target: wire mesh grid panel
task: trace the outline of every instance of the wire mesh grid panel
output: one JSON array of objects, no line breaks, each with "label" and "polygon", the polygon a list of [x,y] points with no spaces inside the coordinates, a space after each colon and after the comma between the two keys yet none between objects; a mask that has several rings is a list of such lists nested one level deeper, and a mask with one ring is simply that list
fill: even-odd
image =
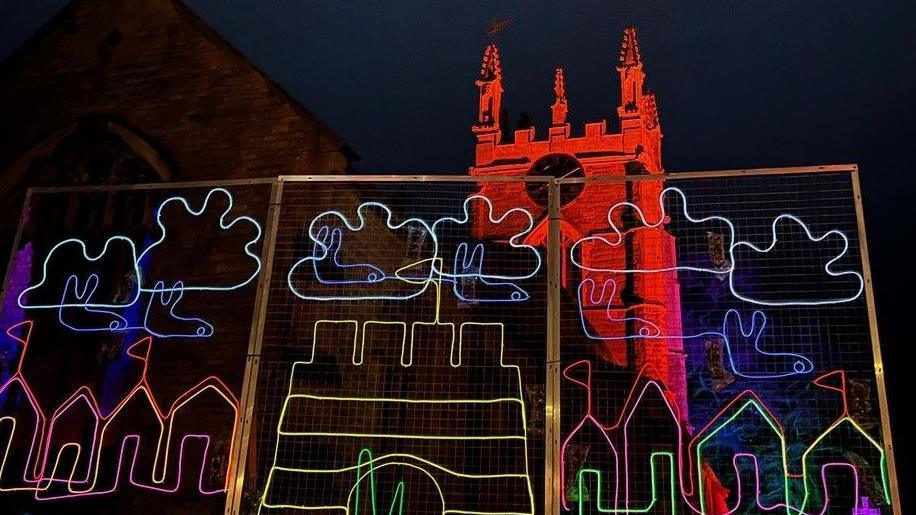
[{"label": "wire mesh grid panel", "polygon": [[890,492],[858,231],[854,190],[851,173],[798,174],[661,180],[642,176],[628,181],[588,181],[560,185],[572,189],[561,209],[565,261],[561,304],[562,410],[560,462],[562,510],[583,513],[761,513],[770,511],[799,514],[843,513],[866,514],[891,513]]},{"label": "wire mesh grid panel", "polygon": [[5,513],[209,513],[222,511],[237,428],[239,401],[259,273],[263,230],[271,186],[264,183],[230,187],[196,187],[166,186],[41,190],[31,194],[6,280],[0,321],[7,332],[0,337],[0,509]]},{"label": "wire mesh grid panel", "polygon": [[300,513],[304,510],[332,513],[375,513],[379,510],[401,513],[542,513],[544,446],[546,287],[544,253],[538,242],[544,214],[489,195],[490,189],[474,182],[405,182],[284,181],[262,344],[247,476],[241,510],[245,513]]}]

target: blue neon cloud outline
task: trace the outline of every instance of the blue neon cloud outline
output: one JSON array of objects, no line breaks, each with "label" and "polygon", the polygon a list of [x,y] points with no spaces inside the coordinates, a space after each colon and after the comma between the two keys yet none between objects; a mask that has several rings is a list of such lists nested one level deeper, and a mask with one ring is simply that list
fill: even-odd
[{"label": "blue neon cloud outline", "polygon": [[[174,337],[207,337],[213,335],[213,326],[203,319],[179,316],[174,310],[186,291],[232,291],[243,287],[252,282],[260,273],[262,266],[260,257],[252,251],[252,247],[258,243],[263,233],[261,226],[253,217],[242,215],[227,222],[227,217],[234,204],[232,193],[223,188],[214,188],[208,191],[199,210],[193,209],[185,197],[175,196],[165,199],[157,209],[156,222],[162,235],[138,254],[137,247],[131,238],[121,235],[112,236],[106,240],[98,254],[90,255],[85,242],[76,238],[65,239],[53,246],[45,257],[39,282],[23,290],[17,298],[17,304],[24,309],[58,309],[58,319],[65,327],[78,332],[108,331],[117,332],[142,329],[154,336],[163,338]],[[187,286],[181,279],[168,287],[159,279],[152,288],[144,287],[140,263],[153,248],[161,244],[167,236],[166,226],[162,221],[162,210],[173,202],[178,202],[191,216],[200,216],[206,211],[210,200],[215,194],[225,194],[228,203],[219,218],[220,229],[227,230],[239,223],[250,223],[255,229],[255,236],[244,244],[244,252],[257,263],[254,272],[241,282],[230,286]],[[111,245],[117,242],[126,243],[129,247],[137,283],[132,297],[124,303],[97,303],[91,301],[99,285],[100,276],[94,272],[86,276],[81,290],[79,276],[72,274],[66,279],[60,303],[56,304],[29,305],[24,302],[28,294],[46,284],[48,273],[48,264],[60,247],[67,245],[78,244],[84,259],[89,262],[98,261],[106,255]],[[149,327],[148,322],[149,313],[157,297],[162,305],[172,304],[168,314],[177,320],[200,323],[194,335],[185,334],[161,333]],[[103,314],[114,318],[107,328],[78,328],[67,323],[62,316],[64,308],[80,308],[90,313]],[[139,302],[144,294],[150,296],[144,312],[143,325],[130,325],[125,318],[111,310],[127,308]],[[75,298],[82,302],[74,303],[66,301],[71,284]]]},{"label": "blue neon cloud outline", "polygon": [[[257,265],[253,273],[249,275],[247,279],[238,284],[226,287],[218,286],[196,286],[184,285],[180,288],[174,287],[165,288],[160,291],[170,291],[180,289],[184,291],[232,291],[243,287],[255,280],[259,274],[262,267],[261,258],[251,249],[260,239],[262,235],[261,226],[251,216],[241,215],[226,223],[225,221],[234,204],[234,198],[230,192],[223,188],[213,188],[208,192],[203,201],[200,209],[195,211],[184,197],[177,196],[168,198],[160,205],[156,215],[156,223],[161,231],[161,236],[147,247],[138,257],[138,264],[154,248],[161,244],[167,236],[166,228],[161,219],[163,211],[167,205],[173,202],[178,202],[191,216],[198,217],[205,212],[212,196],[217,193],[225,194],[228,203],[219,218],[219,225],[221,230],[228,230],[240,222],[249,222],[256,230],[255,236],[244,245],[244,251]],[[159,291],[155,289],[144,289],[141,282],[141,291]],[[176,284],[183,282],[177,281]]]},{"label": "blue neon cloud outline", "polygon": [[[729,278],[729,290],[735,298],[750,303],[765,306],[817,306],[838,304],[852,301],[860,297],[864,290],[864,278],[860,273],[853,270],[836,272],[832,270],[832,265],[847,254],[849,246],[848,237],[837,229],[832,229],[816,237],[801,219],[791,214],[781,214],[775,217],[771,224],[773,240],[768,247],[758,247],[749,242],[737,240],[734,224],[727,218],[716,215],[694,219],[688,212],[686,194],[677,187],[666,187],[659,193],[658,200],[661,212],[658,222],[650,223],[640,207],[630,202],[622,202],[615,204],[609,209],[607,218],[611,229],[616,236],[616,243],[602,236],[590,236],[579,239],[570,248],[569,253],[570,261],[577,267],[583,270],[597,272],[632,273],[652,273],[674,271],[693,271],[718,275],[727,274]],[[655,269],[622,269],[590,267],[580,263],[576,256],[576,249],[584,241],[599,241],[611,247],[619,246],[623,241],[623,234],[613,220],[613,214],[617,209],[632,208],[640,221],[645,227],[654,228],[661,226],[669,216],[665,207],[664,196],[669,193],[673,193],[681,198],[681,210],[686,219],[693,223],[703,223],[711,221],[719,221],[726,224],[729,230],[728,267],[724,269],[708,268],[680,265]],[[759,253],[768,253],[773,249],[778,241],[776,225],[781,219],[790,219],[802,226],[808,239],[816,243],[831,235],[838,235],[843,239],[844,245],[842,250],[825,264],[824,271],[831,277],[852,275],[858,279],[859,285],[857,292],[853,296],[823,300],[766,301],[740,294],[735,288],[733,275],[736,268],[735,249],[744,245]]]},{"label": "blue neon cloud outline", "polygon": [[136,277],[140,277],[136,248],[134,242],[126,236],[117,235],[110,238],[105,241],[100,252],[94,256],[88,255],[86,243],[76,238],[65,239],[53,246],[45,257],[42,266],[41,278],[37,284],[28,287],[21,292],[17,298],[17,305],[23,309],[57,309],[63,307],[119,308],[129,306],[136,302],[139,297],[139,288],[131,301],[123,304],[92,303],[88,301],[80,304],[50,304],[30,305],[22,303],[29,293],[41,287],[47,280],[48,264],[52,257],[59,248],[65,245],[74,244],[78,245],[85,260],[89,262],[96,262],[103,258],[107,253],[111,244],[115,242],[124,242],[129,246],[133,262],[134,270]]},{"label": "blue neon cloud outline", "polygon": [[[365,211],[371,208],[379,209],[385,213],[385,225],[392,230],[398,230],[412,223],[420,224],[432,238],[432,256],[415,262],[407,267],[412,267],[431,260],[435,260],[438,250],[438,240],[431,227],[422,219],[414,217],[408,218],[399,223],[393,222],[394,214],[388,206],[379,202],[369,201],[359,205],[356,210],[357,223],[352,223],[346,215],[336,210],[325,211],[313,217],[308,228],[308,234],[313,243],[312,255],[300,259],[291,266],[286,278],[288,289],[297,297],[304,300],[326,301],[345,300],[405,300],[417,297],[426,291],[433,279],[434,267],[431,266],[427,276],[413,281],[397,273],[390,275],[379,269],[385,276],[372,283],[376,284],[386,280],[395,280],[414,285],[423,285],[420,289],[412,293],[401,295],[361,295],[357,294],[337,295],[309,295],[301,293],[293,284],[293,278],[298,268],[308,262],[324,260],[329,257],[331,249],[324,239],[318,236],[322,229],[314,230],[321,218],[330,217],[339,219],[350,232],[359,232],[366,227]],[[342,281],[330,284],[366,284],[365,281],[346,282]],[[316,255],[315,250],[316,244],[321,250],[320,255]],[[326,283],[320,277],[316,275],[319,282]]]},{"label": "blue neon cloud outline", "polygon": [[631,202],[619,202],[609,208],[607,218],[610,228],[616,236],[616,241],[612,242],[603,236],[589,236],[581,238],[574,243],[569,249],[570,262],[582,270],[598,272],[631,273],[651,273],[683,270],[718,274],[729,273],[733,267],[732,263],[727,270],[679,265],[655,269],[631,269],[597,268],[584,265],[576,258],[575,251],[581,243],[589,241],[599,241],[611,247],[619,247],[623,242],[623,234],[613,219],[614,211],[629,208],[633,209],[642,225],[648,228],[656,228],[662,226],[668,217],[664,201],[665,194],[671,192],[681,197],[681,211],[685,218],[692,223],[698,224],[713,221],[724,222],[729,228],[729,242],[733,242],[735,238],[735,232],[734,225],[726,218],[717,215],[699,218],[695,218],[688,213],[687,206],[687,198],[683,191],[675,187],[667,187],[660,192],[658,197],[661,213],[658,222],[651,223],[647,220],[643,211],[639,206]]},{"label": "blue neon cloud outline", "polygon": [[[771,224],[771,230],[772,240],[767,247],[758,247],[749,242],[743,241],[736,241],[729,250],[733,265],[732,269],[728,275],[730,290],[735,297],[743,301],[766,306],[824,305],[850,302],[860,297],[864,290],[864,277],[854,270],[835,272],[830,268],[834,263],[844,257],[849,249],[849,241],[845,234],[837,229],[832,229],[818,236],[814,235],[802,220],[792,214],[782,214],[774,218]],[[734,272],[738,267],[738,262],[734,255],[734,250],[739,247],[746,247],[759,254],[769,253],[778,243],[777,225],[782,220],[790,220],[798,224],[804,231],[807,238],[811,241],[817,243],[833,235],[839,236],[843,242],[843,247],[841,251],[824,265],[824,271],[831,277],[853,276],[858,279],[858,289],[854,295],[825,301],[771,301],[756,299],[743,295],[738,292],[734,283]]]}]

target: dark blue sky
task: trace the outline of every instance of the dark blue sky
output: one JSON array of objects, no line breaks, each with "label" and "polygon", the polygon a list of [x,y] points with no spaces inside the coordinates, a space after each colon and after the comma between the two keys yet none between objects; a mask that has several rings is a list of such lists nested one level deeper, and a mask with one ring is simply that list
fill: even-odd
[{"label": "dark blue sky", "polygon": [[[188,4],[235,46],[346,139],[361,157],[359,171],[404,172],[463,172],[473,159],[470,127],[476,108],[474,81],[490,20],[509,17],[511,25],[498,36],[506,82],[504,101],[514,115],[525,109],[542,128],[547,118],[554,66],[565,66],[572,122],[613,117],[617,98],[615,63],[623,27],[636,25],[651,87],[657,92],[664,135],[664,162],[669,171],[855,162],[861,166],[883,344],[893,404],[902,406],[909,394],[911,331],[916,296],[907,247],[913,244],[916,222],[911,211],[916,175],[909,152],[916,132],[916,2],[871,0],[802,0],[775,2],[771,0],[516,2],[187,0]],[[5,56],[63,5],[65,0],[0,0],[0,59]],[[909,439],[916,426],[898,413],[895,424],[898,464],[915,455]],[[902,485],[915,475],[904,467]]]}]

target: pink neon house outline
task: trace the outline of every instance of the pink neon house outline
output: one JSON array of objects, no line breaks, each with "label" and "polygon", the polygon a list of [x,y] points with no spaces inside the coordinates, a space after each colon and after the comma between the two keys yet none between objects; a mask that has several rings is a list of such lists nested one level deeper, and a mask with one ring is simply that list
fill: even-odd
[{"label": "pink neon house outline", "polygon": [[[202,496],[226,492],[230,478],[227,474],[222,484],[215,488],[205,485],[206,462],[210,456],[212,435],[189,432],[183,434],[175,447],[172,441],[176,439],[175,422],[194,400],[205,394],[218,395],[231,409],[233,421],[230,447],[226,454],[226,470],[231,469],[230,462],[234,449],[234,439],[238,426],[238,399],[221,379],[215,376],[207,377],[181,394],[166,411],[162,410],[148,381],[148,362],[153,340],[147,336],[127,348],[128,355],[142,363],[142,372],[136,384],[124,398],[107,414],[103,413],[89,386],[81,386],[54,410],[49,422],[22,373],[22,366],[32,333],[33,322],[26,321],[9,328],[6,333],[22,346],[16,371],[0,388],[0,392],[5,392],[16,386],[24,392],[29,405],[36,415],[36,419],[22,481],[26,486],[10,488],[0,487],[0,491],[33,491],[37,500],[50,500],[111,493],[119,489],[127,446],[132,442],[134,447],[128,473],[128,481],[135,487],[168,493],[177,491],[183,479],[184,453],[190,440],[203,441],[202,460],[197,483],[198,491]],[[117,467],[112,487],[105,489],[98,489],[100,462],[108,428],[135,399],[147,403],[151,414],[161,427],[155,443],[155,456],[149,478],[137,479],[136,469],[142,434],[115,435],[117,458]],[[82,445],[78,442],[66,441],[54,446],[54,427],[65,415],[80,406],[96,419],[91,435],[92,442],[83,474],[78,476],[77,470],[82,462]],[[7,470],[9,451],[18,435],[16,417],[4,416],[0,422],[8,421],[12,429],[9,442],[0,448],[5,451],[0,457],[0,481]],[[58,477],[58,464],[64,450],[75,446],[78,456],[66,478]],[[170,459],[177,459],[178,463],[173,485],[167,484]],[[67,486],[66,494],[47,493],[56,484],[63,484]],[[14,334],[21,327],[25,334],[21,337]]]}]

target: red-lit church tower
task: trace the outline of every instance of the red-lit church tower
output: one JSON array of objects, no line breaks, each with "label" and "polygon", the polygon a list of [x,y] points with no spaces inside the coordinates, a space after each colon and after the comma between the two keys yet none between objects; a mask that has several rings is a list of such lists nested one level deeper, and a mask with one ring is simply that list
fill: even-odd
[{"label": "red-lit church tower", "polygon": [[[472,176],[550,175],[557,177],[619,177],[627,175],[655,175],[663,173],[661,154],[661,132],[655,96],[644,89],[645,72],[634,28],[627,28],[624,34],[617,70],[620,78],[619,133],[610,133],[605,119],[585,124],[583,135],[574,135],[568,122],[564,70],[557,68],[554,78],[555,101],[551,107],[551,124],[544,139],[537,139],[535,127],[518,129],[507,142],[500,118],[503,78],[498,48],[492,43],[486,47],[477,84],[479,88],[478,118],[472,129],[476,136],[475,164],[469,169]],[[635,371],[646,368],[648,374],[663,381],[676,396],[682,420],[687,420],[685,359],[682,340],[662,338],[625,338],[639,335],[648,328],[635,320],[646,320],[657,326],[662,335],[681,335],[680,293],[676,273],[623,273],[591,272],[571,267],[565,258],[570,245],[584,236],[605,235],[610,242],[617,239],[607,220],[609,206],[626,200],[640,207],[650,222],[660,218],[659,195],[665,184],[660,179],[622,182],[573,184],[561,188],[561,238],[564,246],[563,279],[566,290],[574,295],[582,280],[587,282],[580,299],[591,332],[602,340],[599,350],[605,360]],[[624,243],[616,246],[581,244],[581,262],[598,269],[671,269],[677,264],[674,238],[663,226],[649,227],[635,223],[627,210],[616,210],[614,224],[624,230]],[[480,193],[492,199],[498,213],[514,207],[524,207],[535,215],[538,225],[527,241],[543,245],[547,232],[547,193],[545,187],[531,183],[482,183]],[[504,240],[512,235],[508,227],[505,234],[492,234],[494,226],[479,218],[477,237]],[[607,279],[615,281],[617,286],[608,315],[606,298],[594,303]],[[591,296],[589,278],[598,289]]]}]

